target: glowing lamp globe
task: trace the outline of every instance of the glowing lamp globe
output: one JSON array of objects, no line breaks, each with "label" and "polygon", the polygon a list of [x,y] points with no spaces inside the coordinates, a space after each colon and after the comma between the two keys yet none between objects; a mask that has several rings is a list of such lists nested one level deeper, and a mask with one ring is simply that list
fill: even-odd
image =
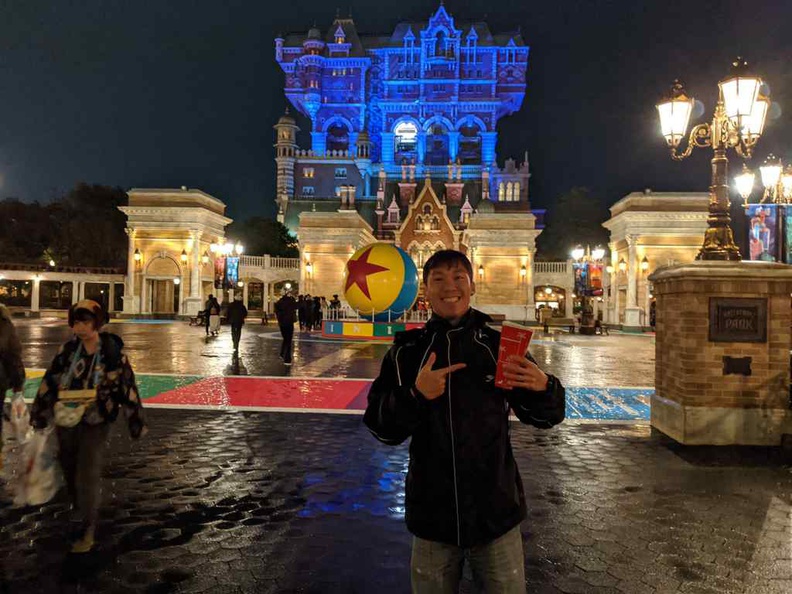
[{"label": "glowing lamp globe", "polygon": [[417,270],[413,261],[404,250],[391,244],[375,243],[364,247],[355,252],[344,267],[343,292],[347,303],[363,317],[376,322],[395,321],[411,308],[417,297],[419,285]]}]

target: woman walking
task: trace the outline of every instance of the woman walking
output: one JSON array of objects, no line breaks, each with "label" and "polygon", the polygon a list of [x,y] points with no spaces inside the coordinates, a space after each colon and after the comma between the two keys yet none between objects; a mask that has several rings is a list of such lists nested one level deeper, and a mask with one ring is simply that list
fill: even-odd
[{"label": "woman walking", "polygon": [[74,553],[88,553],[93,547],[101,495],[100,480],[110,423],[114,422],[123,408],[131,436],[136,439],[146,433],[142,409],[133,371],[123,351],[123,342],[117,335],[99,331],[106,320],[106,315],[97,301],[81,300],[69,310],[69,324],[75,336],[63,345],[45,374],[31,410],[31,425],[40,430],[51,424],[56,425],[60,459],[70,500],[81,524],[79,537],[72,547]]}]

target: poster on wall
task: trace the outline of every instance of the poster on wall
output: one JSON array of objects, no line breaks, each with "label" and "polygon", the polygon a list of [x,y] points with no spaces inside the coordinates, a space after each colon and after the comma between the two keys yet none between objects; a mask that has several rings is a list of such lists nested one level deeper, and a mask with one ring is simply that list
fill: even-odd
[{"label": "poster on wall", "polygon": [[215,259],[214,266],[214,287],[217,289],[221,289],[224,287],[225,275],[225,258],[221,257]]},{"label": "poster on wall", "polygon": [[589,278],[590,296],[601,296],[603,292],[603,286],[602,282],[603,274],[603,266],[600,264],[589,264]]},{"label": "poster on wall", "polygon": [[749,223],[748,230],[749,259],[753,261],[776,261],[777,223],[777,206],[773,204],[750,204],[746,212]]},{"label": "poster on wall", "polygon": [[588,287],[588,280],[587,267],[586,263],[573,263],[574,277],[574,293],[579,296],[585,295]]},{"label": "poster on wall", "polygon": [[239,257],[226,257],[226,287],[229,288],[236,287],[239,280]]},{"label": "poster on wall", "polygon": [[788,264],[792,263],[792,208],[785,208],[785,247],[783,254],[785,258],[784,262]]}]

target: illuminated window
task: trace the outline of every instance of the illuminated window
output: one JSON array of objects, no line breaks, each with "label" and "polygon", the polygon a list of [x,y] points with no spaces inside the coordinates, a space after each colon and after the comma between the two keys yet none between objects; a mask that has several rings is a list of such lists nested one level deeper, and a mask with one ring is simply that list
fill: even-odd
[{"label": "illuminated window", "polygon": [[402,122],[394,129],[395,141],[395,148],[397,153],[402,152],[411,152],[416,150],[417,128],[413,123],[407,122]]},{"label": "illuminated window", "polygon": [[314,187],[312,186],[304,186],[302,189],[302,195],[305,196],[310,196],[314,195],[315,191]]},{"label": "illuminated window", "polygon": [[303,169],[303,176],[306,178],[313,178],[314,176],[314,168],[311,167],[307,167]]},{"label": "illuminated window", "polygon": [[335,171],[335,176],[334,174],[335,179],[346,179],[347,177],[347,169],[345,168],[336,168]]},{"label": "illuminated window", "polygon": [[500,182],[498,188],[498,200],[501,201],[505,201],[506,199],[505,185],[504,182]]}]

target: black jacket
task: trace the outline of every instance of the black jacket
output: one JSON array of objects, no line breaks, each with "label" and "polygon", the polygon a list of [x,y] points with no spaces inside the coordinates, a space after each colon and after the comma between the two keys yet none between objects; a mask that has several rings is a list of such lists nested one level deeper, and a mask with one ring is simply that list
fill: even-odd
[{"label": "black jacket", "polygon": [[236,327],[240,327],[244,325],[245,319],[248,314],[248,310],[240,300],[234,300],[229,305],[226,312],[226,317],[230,325]]},{"label": "black jacket", "polygon": [[296,320],[296,312],[298,308],[297,301],[292,296],[287,294],[282,297],[275,303],[274,308],[279,325],[293,325]]},{"label": "black jacket", "polygon": [[[521,389],[505,390],[495,387],[494,380],[500,333],[488,327],[489,316],[471,308],[456,329],[440,318],[432,318],[424,328],[397,334],[393,346],[385,356],[380,374],[371,387],[364,422],[378,440],[394,446],[411,437],[409,467],[406,486],[406,520],[408,529],[419,538],[468,547],[486,543],[502,535],[522,521],[526,515],[524,491],[511,447],[508,416],[511,409],[522,422],[541,428],[550,428],[564,419],[565,389],[555,377],[550,376],[547,392],[535,392]],[[419,371],[432,351],[436,354],[435,369],[464,361],[468,366],[449,375],[445,393],[431,402],[412,389]]]}]

